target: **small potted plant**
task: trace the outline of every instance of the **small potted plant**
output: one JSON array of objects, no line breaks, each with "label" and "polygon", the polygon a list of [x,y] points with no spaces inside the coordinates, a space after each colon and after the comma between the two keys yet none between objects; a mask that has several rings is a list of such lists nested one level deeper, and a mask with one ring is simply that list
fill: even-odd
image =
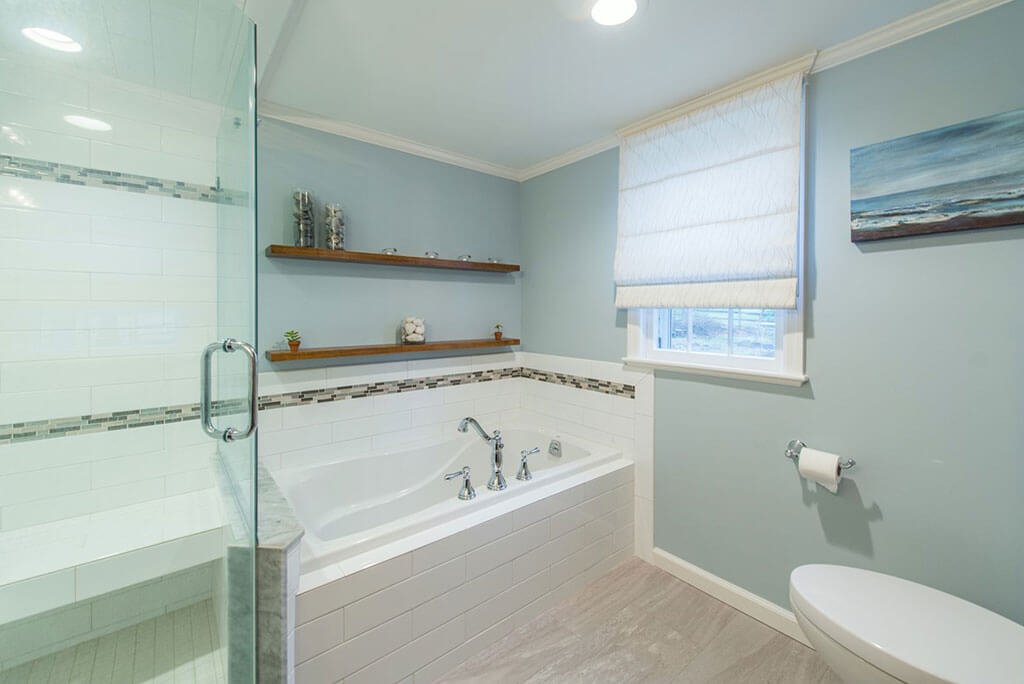
[{"label": "small potted plant", "polygon": [[500,322],[495,325],[495,329],[494,336],[496,341],[500,341],[503,336],[503,326]]},{"label": "small potted plant", "polygon": [[284,333],[284,336],[288,343],[291,352],[297,352],[301,343],[301,337],[299,332],[295,330],[289,330]]}]

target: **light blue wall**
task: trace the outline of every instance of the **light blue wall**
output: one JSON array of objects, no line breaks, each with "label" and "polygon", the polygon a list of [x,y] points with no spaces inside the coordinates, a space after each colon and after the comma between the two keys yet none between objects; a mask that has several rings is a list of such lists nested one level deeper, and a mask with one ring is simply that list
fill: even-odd
[{"label": "light blue wall", "polygon": [[[507,262],[519,263],[519,184],[513,182],[346,138],[265,118],[259,127],[258,270],[260,352],[282,341],[282,332],[293,327],[302,331],[304,346],[333,346],[395,342],[398,323],[407,315],[426,318],[428,339],[459,339],[491,336],[495,322],[503,322],[507,336],[518,337],[521,330],[521,283],[517,275],[374,266],[265,258],[263,251],[268,244],[294,244],[291,194],[294,188],[311,189],[318,203],[318,220],[323,202],[341,202],[347,216],[347,249],[374,252],[393,246],[403,254],[420,256],[430,249],[449,259],[465,253],[481,260],[493,255]],[[273,364],[275,368],[301,368],[301,363]],[[262,369],[272,366],[263,358]]]},{"label": "light blue wall", "polygon": [[[1014,228],[884,242],[859,248],[849,242],[849,149],[862,145],[1024,106],[1024,54],[1018,33],[1024,24],[1024,3],[1017,2],[813,76],[808,87],[808,175],[807,370],[812,382],[800,389],[659,373],[656,382],[655,545],[781,605],[787,605],[788,572],[800,563],[829,562],[866,567],[928,583],[1024,622],[1024,449],[1024,306],[1024,229]],[[551,263],[550,251],[598,245],[588,259],[570,259],[558,281],[524,282],[524,311],[530,350],[612,360],[624,352],[624,331],[608,314],[614,229],[615,155],[610,152],[528,182],[523,188],[524,260],[527,275]],[[781,452],[787,440],[798,437],[815,446],[857,458],[858,464],[836,497],[805,486]]]},{"label": "light blue wall", "polygon": [[601,360],[619,360],[625,353],[626,315],[614,307],[614,285],[611,279],[617,226],[618,150],[614,149],[525,182],[522,186],[523,318],[524,350]]}]

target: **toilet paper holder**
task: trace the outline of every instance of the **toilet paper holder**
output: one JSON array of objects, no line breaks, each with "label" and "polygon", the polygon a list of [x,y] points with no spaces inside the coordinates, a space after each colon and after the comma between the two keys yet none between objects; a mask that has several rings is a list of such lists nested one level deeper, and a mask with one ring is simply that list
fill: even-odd
[{"label": "toilet paper holder", "polygon": [[[785,456],[795,461],[798,461],[800,453],[806,445],[802,440],[791,440],[787,445],[785,451]],[[847,458],[839,463],[839,467],[843,470],[847,470],[856,465],[856,461],[851,458]]]}]

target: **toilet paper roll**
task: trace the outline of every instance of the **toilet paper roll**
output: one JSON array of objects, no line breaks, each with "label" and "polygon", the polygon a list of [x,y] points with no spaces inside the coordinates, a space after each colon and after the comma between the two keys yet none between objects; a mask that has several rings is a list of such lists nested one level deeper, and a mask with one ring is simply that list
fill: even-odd
[{"label": "toilet paper roll", "polygon": [[798,469],[801,476],[819,484],[833,494],[837,493],[838,488],[842,475],[838,455],[810,448],[804,447],[800,452],[798,460]]}]

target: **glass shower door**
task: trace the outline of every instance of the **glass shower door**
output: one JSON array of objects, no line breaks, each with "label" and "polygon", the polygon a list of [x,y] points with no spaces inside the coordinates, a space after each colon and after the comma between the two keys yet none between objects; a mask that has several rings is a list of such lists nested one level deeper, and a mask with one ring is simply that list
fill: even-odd
[{"label": "glass shower door", "polygon": [[[0,683],[43,681],[108,682],[254,682],[255,451],[252,358],[245,343],[255,344],[255,265],[254,26],[232,0],[171,0],[125,1],[8,0],[0,3]],[[202,352],[214,342],[205,394],[200,390]]]}]

